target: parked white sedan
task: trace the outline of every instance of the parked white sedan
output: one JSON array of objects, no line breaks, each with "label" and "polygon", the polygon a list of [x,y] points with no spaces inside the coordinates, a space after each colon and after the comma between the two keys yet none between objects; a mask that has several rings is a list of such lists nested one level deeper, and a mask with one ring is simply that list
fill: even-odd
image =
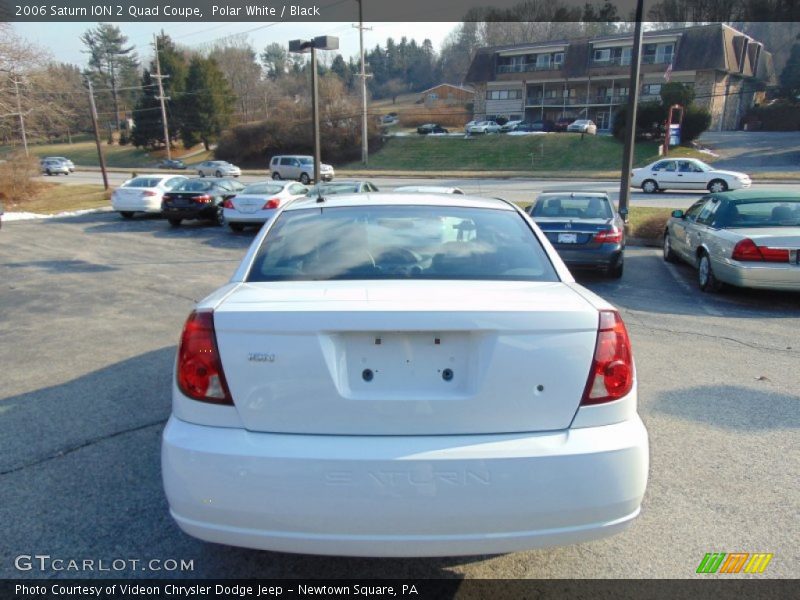
[{"label": "parked white sedan", "polygon": [[227,177],[239,177],[241,174],[241,168],[226,161],[213,160],[203,162],[197,165],[197,173],[199,177],[213,176],[218,178]]},{"label": "parked white sedan", "polygon": [[648,473],[648,437],[637,411],[636,373],[628,335],[619,313],[605,301],[577,284],[544,236],[524,212],[505,201],[450,194],[355,194],[293,200],[262,229],[230,282],[199,303],[186,322],[177,355],[172,414],[163,434],[162,474],[171,514],[185,532],[207,541],[286,552],[367,556],[420,556],[498,553],[591,540],[619,532],[638,516]]},{"label": "parked white sedan", "polygon": [[154,174],[138,176],[126,181],[112,193],[111,202],[113,210],[118,211],[122,217],[129,219],[133,217],[136,212],[155,213],[160,213],[162,209],[163,194],[168,192],[187,179],[185,176],[177,175]]},{"label": "parked white sedan", "polygon": [[752,182],[748,174],[732,171],[718,170],[698,159],[684,158],[658,160],[645,167],[633,169],[631,176],[631,186],[640,188],[647,193],[663,192],[669,189],[705,189],[713,193],[750,187]]},{"label": "parked white sedan", "polygon": [[224,220],[233,231],[242,231],[246,225],[260,226],[272,218],[281,206],[308,193],[309,188],[299,183],[291,181],[272,181],[248,185],[244,190],[231,197],[225,199],[222,203]]},{"label": "parked white sedan", "polygon": [[466,134],[476,134],[499,133],[501,130],[501,126],[494,121],[479,121],[466,127]]}]

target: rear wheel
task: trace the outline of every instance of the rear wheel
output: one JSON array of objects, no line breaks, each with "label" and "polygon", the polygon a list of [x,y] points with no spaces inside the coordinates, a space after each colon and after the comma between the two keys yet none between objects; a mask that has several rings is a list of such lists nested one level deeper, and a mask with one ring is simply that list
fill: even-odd
[{"label": "rear wheel", "polygon": [[222,177],[222,174],[219,170],[215,172],[215,176],[218,178]]},{"label": "rear wheel", "polygon": [[214,222],[216,226],[223,226],[225,223],[224,213],[222,207],[218,208],[214,219]]},{"label": "rear wheel", "polygon": [[698,267],[698,283],[701,290],[705,292],[716,292],[720,291],[722,287],[722,283],[715,277],[708,254],[704,252],[699,256]]},{"label": "rear wheel", "polygon": [[609,267],[606,273],[606,277],[613,279],[620,279],[623,275],[624,267],[624,263],[621,259],[616,265]]},{"label": "rear wheel", "polygon": [[280,173],[276,172],[275,171],[272,175],[272,179],[275,180],[281,180],[281,176]]},{"label": "rear wheel", "polygon": [[205,173],[203,171],[199,171],[198,174],[200,178],[205,177]]},{"label": "rear wheel", "polygon": [[713,193],[718,193],[727,191],[728,187],[727,183],[723,180],[719,179],[716,179],[711,181],[708,185],[708,190]]},{"label": "rear wheel", "polygon": [[301,173],[300,177],[299,179],[302,184],[306,185],[310,182],[310,178],[308,174],[306,173]]},{"label": "rear wheel", "polygon": [[659,187],[656,181],[651,179],[647,179],[642,183],[641,188],[645,193],[654,193],[658,191]]},{"label": "rear wheel", "polygon": [[669,231],[667,230],[664,235],[663,244],[663,259],[667,262],[673,263],[677,262],[677,256],[671,247],[671,243],[669,235]]},{"label": "rear wheel", "polygon": [[46,173],[48,176],[52,176],[52,172],[48,169],[47,168]]},{"label": "rear wheel", "polygon": [[134,212],[128,211],[121,211],[120,214],[124,219],[132,219],[134,215]]},{"label": "rear wheel", "polygon": [[244,229],[244,225],[240,223],[228,223],[229,228],[233,231],[236,232],[242,232]]},{"label": "rear wheel", "polygon": [[180,218],[171,217],[167,219],[171,227],[178,227],[182,224],[182,219]]}]

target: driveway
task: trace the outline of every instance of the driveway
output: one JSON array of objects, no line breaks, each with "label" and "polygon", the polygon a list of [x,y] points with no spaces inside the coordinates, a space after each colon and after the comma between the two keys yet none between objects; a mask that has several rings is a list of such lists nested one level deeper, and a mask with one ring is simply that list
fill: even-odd
[{"label": "driveway", "polygon": [[720,156],[713,164],[716,168],[746,171],[800,171],[800,132],[756,132],[736,131],[714,132],[707,131],[697,140]]},{"label": "driveway", "polygon": [[[182,533],[170,517],[160,481],[160,435],[170,411],[170,390],[175,348],[183,322],[194,303],[228,279],[254,236],[193,223],[176,230],[157,217],[124,220],[111,213],[5,224],[0,232],[0,356],[3,384],[0,389],[0,577],[347,578],[691,578],[706,552],[772,552],[775,556],[762,577],[799,577],[800,498],[798,494],[800,409],[799,295],[743,291],[711,296],[698,292],[691,267],[665,264],[655,249],[629,249],[624,277],[619,282],[584,274],[578,280],[619,307],[631,332],[640,383],[640,412],[652,439],[650,480],[641,515],[626,532],[609,539],[566,547],[495,556],[423,559],[365,559],[292,555],[227,547],[201,542]],[[60,559],[192,561],[192,571],[150,571],[130,567],[118,572],[16,571],[15,556],[44,553]]]}]

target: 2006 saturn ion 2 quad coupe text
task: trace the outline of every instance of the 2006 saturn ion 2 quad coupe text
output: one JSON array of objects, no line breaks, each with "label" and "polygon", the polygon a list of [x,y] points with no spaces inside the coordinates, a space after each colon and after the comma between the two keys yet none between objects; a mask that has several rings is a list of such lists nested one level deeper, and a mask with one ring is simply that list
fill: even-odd
[{"label": "2006 saturn ion 2 quad coupe text", "polygon": [[162,470],[171,514],[184,531],[201,539],[232,545],[289,552],[370,556],[418,556],[498,553],[591,540],[619,532],[639,514],[648,474],[648,435],[637,413],[637,380],[629,338],[619,313],[607,302],[577,284],[544,235],[523,211],[501,200],[452,194],[344,194],[297,200],[287,205],[261,230],[231,281],[198,304],[185,324],[177,356],[172,415],[163,433]]}]

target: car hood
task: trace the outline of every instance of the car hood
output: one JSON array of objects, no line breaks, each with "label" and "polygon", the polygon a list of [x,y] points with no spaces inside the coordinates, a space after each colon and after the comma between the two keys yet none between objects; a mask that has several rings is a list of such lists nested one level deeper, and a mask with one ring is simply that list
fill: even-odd
[{"label": "car hood", "polygon": [[709,174],[727,176],[736,178],[743,177],[750,178],[746,173],[724,170],[713,170],[709,172]]}]

